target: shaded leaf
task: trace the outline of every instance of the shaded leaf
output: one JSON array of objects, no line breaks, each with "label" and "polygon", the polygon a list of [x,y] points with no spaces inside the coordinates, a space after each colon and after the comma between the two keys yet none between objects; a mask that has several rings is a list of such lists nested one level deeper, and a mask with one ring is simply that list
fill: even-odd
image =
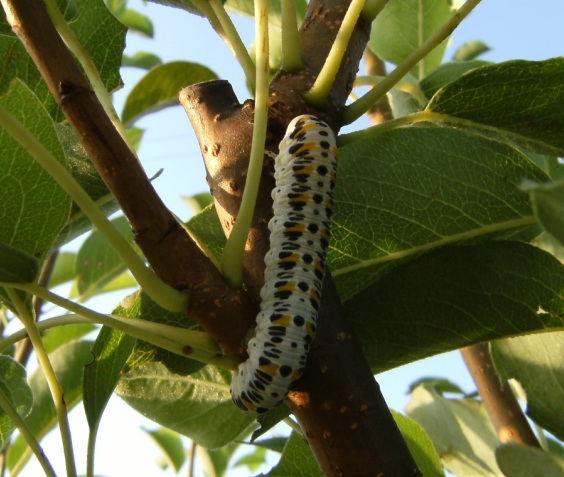
[{"label": "shaded leaf", "polygon": [[43,337],[43,343],[48,353],[52,352],[61,346],[70,342],[81,339],[86,335],[97,329],[97,326],[93,324],[79,323],[75,324],[69,324],[49,329]]},{"label": "shaded leaf", "polygon": [[[65,402],[69,411],[82,399],[82,379],[83,367],[93,359],[90,351],[91,343],[87,341],[75,341],[57,348],[50,356],[51,361],[64,392]],[[26,423],[30,430],[38,439],[42,439],[57,423],[57,415],[47,383],[42,370],[38,369],[33,375],[29,381],[34,396],[33,407],[31,412],[26,419]],[[32,454],[30,449],[22,437],[18,436],[9,448],[7,455],[7,467],[13,475],[24,466]]]},{"label": "shaded leaf", "polygon": [[122,121],[128,125],[132,124],[141,117],[152,112],[156,112],[170,106],[179,104],[178,96],[181,89],[192,84],[213,79],[217,79],[217,75],[207,67],[194,63],[182,61],[178,61],[158,65],[149,71],[134,87],[127,97],[122,114]]},{"label": "shaded leaf", "polygon": [[122,61],[122,66],[127,67],[134,67],[149,70],[154,67],[162,63],[162,61],[160,57],[152,53],[146,52],[138,52],[133,55],[129,56],[124,54]]},{"label": "shaded leaf", "polygon": [[[450,2],[446,0],[390,0],[373,22],[370,39],[368,46],[378,57],[396,64],[400,63],[440,27],[450,16]],[[411,72],[415,77],[422,78],[438,67],[442,60],[447,44],[445,40],[425,57]]]},{"label": "shaded leaf", "polygon": [[186,451],[179,435],[175,432],[165,428],[161,428],[156,430],[143,429],[154,441],[163,453],[163,468],[171,467],[175,473],[179,472],[186,459]]},{"label": "shaded leaf", "polygon": [[410,452],[423,476],[428,477],[444,477],[444,472],[439,458],[431,440],[422,427],[415,421],[401,414],[392,411],[393,417],[406,442]]},{"label": "shaded leaf", "polygon": [[418,379],[414,382],[409,385],[408,392],[411,393],[420,385],[425,385],[428,387],[432,386],[435,390],[437,392],[442,395],[449,393],[464,395],[466,393],[458,385],[447,379],[435,377],[423,377]]},{"label": "shaded leaf", "polygon": [[435,70],[426,77],[421,80],[420,85],[421,88],[427,97],[430,98],[440,89],[458,79],[464,74],[479,67],[485,66],[489,64],[487,61],[475,60],[471,61],[466,61],[450,62],[442,64]]},{"label": "shaded leaf", "polygon": [[556,182],[545,184],[534,184],[528,185],[524,188],[530,193],[534,211],[540,223],[546,231],[559,241],[561,245],[564,245],[564,180],[560,180]]},{"label": "shaded leaf", "polygon": [[[68,219],[71,205],[71,201],[65,192],[37,162],[22,145],[17,142],[2,128],[0,132],[0,148],[3,152],[0,156],[0,202],[2,206],[0,210],[0,242],[14,246],[38,258],[45,256]],[[36,137],[47,150],[61,163],[66,164],[65,158],[52,122],[48,114],[34,95],[21,81],[15,81],[7,95],[0,98],[0,102],[32,135]]]},{"label": "shaded leaf", "polygon": [[561,327],[564,323],[564,266],[551,255],[527,244],[511,241],[493,241],[482,245],[451,247],[422,257],[391,272],[379,282],[348,302],[345,306],[372,370],[376,373],[433,355],[476,343],[509,336]]},{"label": "shaded leaf", "polygon": [[118,20],[130,30],[131,30],[150,38],[153,38],[154,33],[154,29],[153,24],[150,18],[143,14],[138,11],[130,9],[125,9],[117,16]]},{"label": "shaded leaf", "polygon": [[460,46],[455,52],[452,58],[457,61],[468,61],[473,60],[482,54],[487,52],[492,49],[485,43],[481,41],[477,40],[472,40],[474,41],[469,41]]},{"label": "shaded leaf", "polygon": [[[564,347],[564,332],[558,331],[548,333],[536,334],[492,342],[492,358],[500,376],[506,379],[513,378],[520,382],[527,396],[527,413],[535,422],[549,431],[560,439],[564,439],[564,419],[562,415],[562,402],[564,402],[564,369],[563,365]],[[545,276],[544,280],[550,287],[550,276]],[[547,311],[542,305],[538,315]]]},{"label": "shaded leaf", "polygon": [[154,362],[144,364],[130,371],[123,376],[116,390],[119,396],[135,409],[156,422],[189,437],[202,446],[212,448],[223,446],[243,434],[248,433],[253,422],[253,418],[242,413],[231,401],[229,386],[231,372],[221,371],[211,366],[207,366],[201,370],[188,376],[181,376],[172,372],[162,363]]},{"label": "shaded leaf", "polygon": [[39,266],[36,258],[19,249],[0,242],[0,281],[12,283],[29,283],[34,281],[37,275]]},{"label": "shaded leaf", "polygon": [[564,477],[564,459],[558,457],[552,454],[530,446],[514,444],[507,444],[496,449],[496,456],[498,464],[505,477]]},{"label": "shaded leaf", "polygon": [[421,425],[429,435],[446,469],[460,477],[468,477],[485,476],[496,477],[500,474],[495,460],[494,449],[499,443],[497,436],[486,412],[481,404],[471,399],[456,400],[446,399],[436,393],[432,387],[421,386],[413,392],[410,400],[406,407],[407,414]]},{"label": "shaded leaf", "polygon": [[[464,126],[471,127],[486,126],[495,129],[495,134],[509,142],[515,142],[530,150],[558,156],[564,154],[564,89],[561,84],[564,73],[564,58],[554,58],[543,61],[529,61],[517,60],[481,67],[470,72],[438,91],[426,108],[431,111],[466,120]],[[485,133],[493,133],[489,128],[482,128]]]},{"label": "shaded leaf", "polygon": [[528,197],[519,187],[526,178],[542,183],[548,179],[528,158],[509,146],[463,131],[432,126],[398,129],[347,145],[341,149],[337,183],[331,245],[328,256],[328,262],[342,299],[346,301],[394,267],[425,252],[456,243],[473,242],[510,237],[535,223]]},{"label": "shaded leaf", "polygon": [[[8,356],[0,355],[0,391],[22,418],[26,417],[30,411],[33,403],[33,398],[32,391],[27,382],[26,370],[23,366]],[[15,429],[15,425],[5,412],[0,407],[0,450],[8,442],[12,434]]]},{"label": "shaded leaf", "polygon": [[290,437],[285,447],[279,462],[265,477],[322,477],[322,473],[306,441],[299,435],[293,432]]}]

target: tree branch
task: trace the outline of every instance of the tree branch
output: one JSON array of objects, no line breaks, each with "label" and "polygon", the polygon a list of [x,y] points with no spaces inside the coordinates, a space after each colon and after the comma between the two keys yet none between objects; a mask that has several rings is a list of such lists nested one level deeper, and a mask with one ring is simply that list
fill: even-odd
[{"label": "tree branch", "polygon": [[[101,176],[117,199],[135,232],[135,240],[160,278],[170,285],[180,289],[188,289],[191,294],[190,308],[186,312],[199,322],[222,347],[229,354],[243,354],[240,342],[250,323],[247,318],[257,309],[243,291],[230,289],[222,278],[220,273],[178,223],[156,193],[140,164],[112,124],[79,67],[59,36],[46,11],[43,3],[32,0],[2,0],[13,29],[20,39],[38,68],[50,90]],[[230,306],[242,307],[247,313],[232,315]]]},{"label": "tree branch", "polygon": [[461,349],[461,354],[482,399],[485,408],[493,424],[501,443],[518,443],[540,448],[540,445],[519,405],[519,404],[507,382],[502,381],[495,369],[490,355],[488,343],[482,343]]}]

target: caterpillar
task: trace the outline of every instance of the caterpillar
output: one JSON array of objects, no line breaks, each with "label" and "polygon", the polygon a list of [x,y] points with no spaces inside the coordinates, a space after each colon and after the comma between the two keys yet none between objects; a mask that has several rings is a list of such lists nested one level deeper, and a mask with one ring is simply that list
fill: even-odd
[{"label": "caterpillar", "polygon": [[334,133],[326,123],[311,115],[301,115],[292,120],[280,145],[274,168],[275,187],[272,193],[274,214],[268,225],[270,232],[270,248],[265,257],[265,282],[260,293],[261,305],[254,337],[248,343],[248,359],[239,365],[231,384],[231,395],[237,406],[247,412],[261,414],[281,404],[294,382],[300,378],[306,363],[307,355],[315,333],[333,210],[333,191],[335,183],[338,152]]}]

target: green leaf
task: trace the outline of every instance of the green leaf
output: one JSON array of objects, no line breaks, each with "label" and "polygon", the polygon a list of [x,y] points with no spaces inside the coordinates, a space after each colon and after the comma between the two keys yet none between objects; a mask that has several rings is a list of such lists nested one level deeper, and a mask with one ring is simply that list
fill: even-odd
[{"label": "green leaf", "polygon": [[293,432],[290,437],[285,447],[281,458],[278,464],[265,476],[267,477],[314,477],[323,475],[309,447],[304,438]]},{"label": "green leaf", "polygon": [[92,349],[93,361],[85,368],[83,384],[84,408],[90,430],[90,439],[94,440],[104,410],[120,378],[120,374],[133,350],[136,339],[119,331],[103,326]]},{"label": "green leaf", "polygon": [[[30,411],[33,403],[33,398],[32,391],[27,382],[25,368],[20,364],[8,356],[0,355],[0,391],[22,418],[26,417]],[[12,434],[15,429],[15,425],[5,412],[0,407],[0,450],[8,442]]]},{"label": "green leaf", "polygon": [[192,213],[196,215],[200,213],[207,207],[211,206],[213,203],[213,198],[211,194],[206,192],[207,193],[202,193],[191,196],[181,196],[182,200],[186,206],[190,209]]},{"label": "green leaf", "polygon": [[193,217],[186,223],[186,227],[208,257],[215,258],[216,262],[220,262],[225,244],[226,240],[225,236],[217,215],[213,204],[204,209],[201,213]]},{"label": "green leaf", "polygon": [[44,346],[49,354],[64,344],[80,339],[89,333],[97,329],[97,326],[93,324],[79,323],[81,324],[69,324],[50,329],[44,335],[43,340]]},{"label": "green leaf", "polygon": [[[150,2],[166,6],[174,7],[182,9],[196,15],[202,16],[199,10],[194,6],[190,0],[149,0]],[[220,0],[224,3],[225,3],[225,0]]]},{"label": "green leaf", "polygon": [[432,386],[436,391],[442,395],[449,393],[464,395],[466,393],[458,385],[447,379],[435,377],[423,377],[418,379],[414,382],[409,385],[408,392],[411,393],[419,386],[422,385]]},{"label": "green leaf", "polygon": [[[82,298],[84,299],[98,292],[111,280],[122,274],[126,267],[121,258],[104,236],[98,230],[94,230],[90,236],[83,243],[77,255],[76,262],[76,267],[78,291]],[[123,216],[111,221],[121,234],[127,239],[129,243],[133,244],[133,237],[129,223]]]},{"label": "green leaf", "polygon": [[59,252],[57,256],[54,268],[49,281],[49,286],[52,288],[64,283],[72,281],[76,275],[75,269],[76,253],[72,252]]},{"label": "green leaf", "polygon": [[179,472],[186,459],[186,452],[182,441],[178,433],[165,428],[161,428],[156,430],[143,429],[155,442],[163,453],[163,465],[161,467],[164,469],[171,467],[175,473]]},{"label": "green leaf", "polygon": [[379,282],[348,302],[345,306],[372,370],[376,373],[430,356],[476,343],[509,336],[561,327],[564,323],[564,266],[551,255],[527,244],[511,241],[493,241],[482,245],[453,247],[426,255],[391,272]]},{"label": "green leaf", "polygon": [[38,262],[36,258],[19,249],[0,242],[0,281],[14,283],[29,283],[34,281],[38,272]]},{"label": "green leaf", "polygon": [[509,237],[535,223],[528,197],[519,187],[526,178],[540,183],[547,180],[546,176],[525,156],[509,146],[460,130],[432,126],[398,129],[341,147],[335,202],[332,236],[328,260],[342,299],[346,301],[394,267],[425,252],[462,242],[478,242],[495,238]]},{"label": "green leaf", "polygon": [[[446,0],[390,0],[374,21],[372,25],[371,36],[368,45],[371,50],[381,58],[396,64],[400,63],[434,33],[450,16],[450,2]],[[411,72],[416,78],[422,78],[438,67],[442,60],[448,41],[444,41],[423,59]]]},{"label": "green leaf", "polygon": [[459,477],[474,477],[479,476],[498,477],[500,473],[497,467],[494,450],[499,443],[497,436],[488,416],[481,403],[471,399],[446,399],[436,393],[432,387],[421,386],[412,393],[411,398],[406,407],[407,414],[421,425],[429,435],[446,469]]},{"label": "green leaf", "polygon": [[469,41],[460,46],[455,52],[453,56],[453,59],[460,62],[465,61],[469,61],[473,60],[482,54],[487,52],[491,50],[489,46],[483,42],[478,40]]},{"label": "green leaf", "polygon": [[507,444],[496,449],[496,456],[498,464],[505,477],[564,477],[564,459],[560,458],[555,455],[530,446],[514,444]]},{"label": "green leaf", "polygon": [[528,185],[524,188],[530,193],[534,211],[540,223],[546,231],[559,241],[561,245],[564,245],[564,180],[560,180],[556,182],[547,184],[534,184]]},{"label": "green leaf", "polygon": [[391,411],[394,419],[405,440],[410,452],[423,476],[428,477],[444,477],[444,472],[439,458],[431,440],[422,427],[415,421],[401,414]]},{"label": "green leaf", "polygon": [[[82,399],[82,379],[83,367],[93,360],[90,350],[91,343],[87,341],[74,341],[58,348],[49,356],[60,384],[63,388],[67,409],[71,409]],[[26,419],[26,423],[30,430],[38,439],[42,439],[57,423],[57,416],[50,392],[42,370],[38,369],[29,380],[34,398],[32,410]],[[7,467],[10,471],[14,476],[26,463],[32,454],[30,449],[22,437],[18,436],[9,448],[7,455]]]},{"label": "green leaf", "polygon": [[[564,369],[562,365],[564,332],[558,331],[548,333],[536,334],[492,342],[492,357],[496,368],[501,376],[505,379],[513,378],[520,382],[527,396],[527,413],[535,422],[549,431],[560,439],[564,439],[564,420],[562,416],[562,402],[564,402]],[[551,276],[547,274],[544,278],[545,283],[550,283]],[[543,306],[538,315],[547,311]]]},{"label": "green leaf", "polygon": [[154,29],[153,24],[150,18],[135,10],[129,9],[125,9],[117,16],[118,20],[130,30],[150,38],[153,38],[154,34]]},{"label": "green leaf", "polygon": [[220,447],[249,432],[254,419],[242,413],[231,401],[229,387],[231,372],[221,371],[211,366],[207,366],[201,370],[188,376],[181,376],[172,372],[162,363],[155,362],[141,365],[123,376],[116,390],[119,396],[135,409],[147,417],[194,440],[197,444],[210,448]]},{"label": "green leaf", "polygon": [[[1,207],[0,212],[0,242],[14,246],[40,259],[47,254],[54,241],[68,220],[71,202],[66,193],[21,145],[17,142],[2,128],[0,132],[0,196]],[[54,157],[65,165],[65,158],[52,122],[48,114],[31,91],[21,81],[15,81],[7,95],[0,99],[0,103],[33,135],[37,138]]]},{"label": "green leaf", "polygon": [[161,110],[167,107],[179,104],[178,96],[181,89],[192,84],[213,79],[217,79],[217,75],[205,66],[194,63],[182,61],[176,61],[156,66],[147,73],[134,87],[126,99],[122,115],[123,122],[130,125],[143,116],[153,112]]},{"label": "green leaf", "polygon": [[539,62],[517,60],[486,66],[473,70],[437,92],[427,107],[429,111],[447,115],[464,120],[463,126],[481,128],[486,133],[494,133],[510,142],[515,142],[532,151],[559,156],[564,153],[564,88],[562,88],[562,78],[564,74],[564,58],[555,58]]},{"label": "green leaf", "polygon": [[474,61],[452,62],[444,63],[426,77],[421,80],[420,85],[421,88],[427,97],[430,98],[439,90],[449,84],[457,80],[464,74],[477,68],[488,65],[488,62],[479,60],[472,60]]},{"label": "green leaf", "polygon": [[149,70],[154,67],[162,63],[162,61],[160,57],[152,53],[146,52],[138,52],[131,56],[124,55],[122,61],[122,66],[127,67],[134,67]]},{"label": "green leaf", "polygon": [[107,90],[112,92],[120,88],[123,84],[119,72],[121,64],[122,53],[125,47],[125,37],[127,30],[110,12],[102,0],[75,0],[78,7],[78,15],[76,21],[70,22],[70,26],[73,31],[90,55]]}]

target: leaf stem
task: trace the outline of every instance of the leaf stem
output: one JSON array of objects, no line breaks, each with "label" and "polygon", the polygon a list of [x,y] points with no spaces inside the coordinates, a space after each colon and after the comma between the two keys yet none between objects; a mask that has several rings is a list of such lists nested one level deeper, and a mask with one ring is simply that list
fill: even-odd
[{"label": "leaf stem", "polygon": [[100,210],[96,204],[67,170],[44,146],[39,140],[6,109],[0,105],[0,126],[4,127],[11,136],[22,145],[67,193],[77,204],[94,225],[106,238],[122,258],[140,285],[154,301],[167,310],[179,312],[187,310],[189,298],[187,293],[178,291],[160,280],[152,270],[148,268],[127,241],[117,230],[111,222]]},{"label": "leaf stem", "polygon": [[482,0],[467,0],[447,21],[420,46],[409,55],[382,81],[363,96],[345,108],[343,116],[344,124],[349,124],[353,122],[369,110],[371,106],[383,96],[411,70],[416,64],[449,36],[468,15]]},{"label": "leaf stem", "polygon": [[17,312],[19,317],[26,329],[49,387],[56,410],[64,453],[67,472],[68,477],[77,477],[76,468],[74,458],[70,428],[68,420],[68,414],[64,396],[64,392],[55,373],[44,345],[35,321],[28,308],[21,297],[15,289],[8,286],[5,289]]},{"label": "leaf stem", "polygon": [[296,12],[294,0],[282,0],[281,4],[282,22],[282,60],[281,69],[289,72],[298,71],[304,67],[304,63],[302,58],[299,37]]},{"label": "leaf stem", "polygon": [[241,66],[245,75],[253,90],[256,82],[255,69],[253,61],[248,52],[238,32],[220,0],[192,0],[192,2],[208,20],[218,35],[222,38]]},{"label": "leaf stem", "polygon": [[256,57],[256,85],[254,123],[251,150],[248,171],[241,203],[235,224],[228,238],[224,251],[222,263],[222,273],[231,287],[240,287],[243,280],[242,269],[244,250],[252,220],[261,176],[266,136],[268,113],[269,79],[269,48],[268,25],[268,0],[255,0],[255,5]]},{"label": "leaf stem", "polygon": [[109,118],[125,142],[129,147],[133,154],[135,154],[135,150],[131,143],[130,139],[124,126],[116,112],[109,94],[89,53],[76,36],[65,20],[55,0],[45,0],[45,4],[49,15],[53,23],[64,42],[69,49],[75,56],[81,64],[94,91]]},{"label": "leaf stem", "polygon": [[326,105],[326,101],[332,88],[352,34],[364,6],[364,0],[352,0],[341,24],[334,42],[323,66],[313,85],[303,96],[310,103],[321,108]]},{"label": "leaf stem", "polygon": [[[6,284],[0,283],[0,286],[11,286],[42,298],[79,316],[75,317],[75,323],[82,323],[80,317],[85,318],[88,322],[101,324],[118,330],[179,355],[227,369],[235,370],[240,362],[234,357],[224,355],[215,341],[205,332],[172,326],[140,319],[127,318],[116,315],[107,315],[99,313],[56,294],[36,284]],[[66,317],[60,317],[54,322],[55,318],[38,323],[37,326],[46,328],[54,326],[73,322],[63,319]]]},{"label": "leaf stem", "polygon": [[44,472],[47,477],[57,477],[51,464],[45,455],[39,443],[35,437],[31,432],[24,419],[19,414],[4,394],[0,387],[0,407],[15,425],[22,437],[23,437],[38,460]]}]

